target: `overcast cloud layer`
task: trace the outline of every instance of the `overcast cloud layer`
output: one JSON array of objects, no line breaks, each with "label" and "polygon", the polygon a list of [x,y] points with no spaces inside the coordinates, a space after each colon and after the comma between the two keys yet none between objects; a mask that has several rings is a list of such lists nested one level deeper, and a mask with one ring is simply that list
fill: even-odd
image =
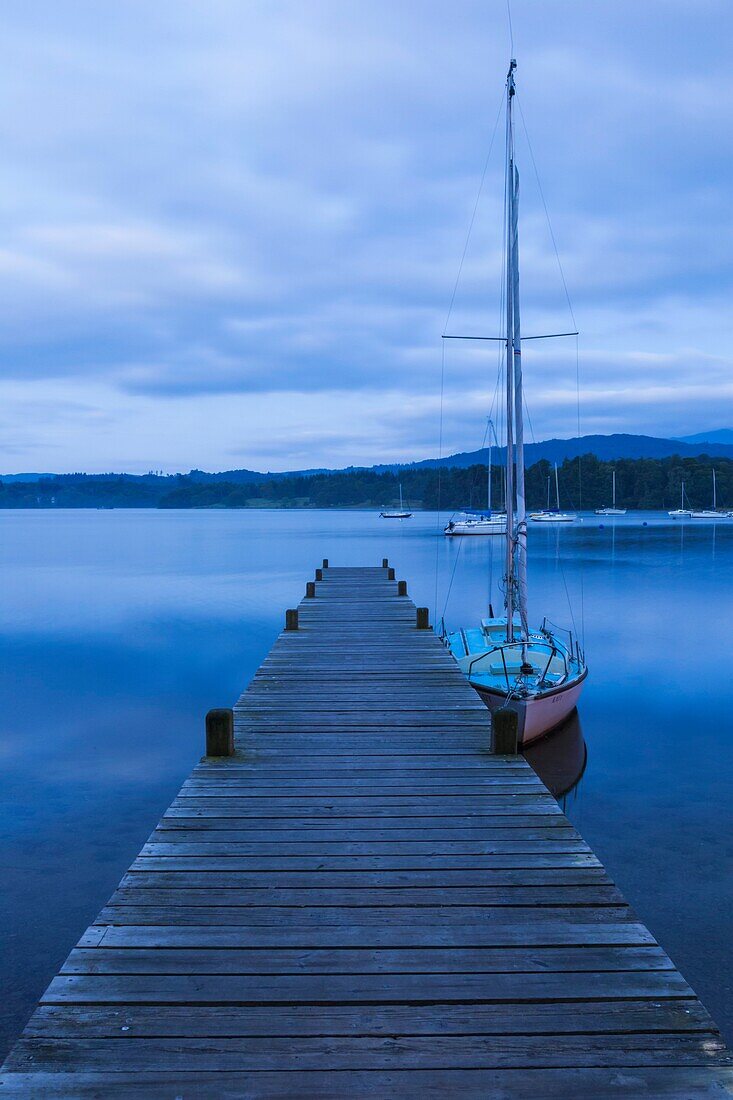
[{"label": "overcast cloud layer", "polygon": [[[509,53],[505,0],[206,0],[120,0],[4,0],[0,46],[0,470],[289,468],[421,458],[437,453],[441,336],[502,92]],[[581,335],[582,431],[680,434],[731,425],[733,396],[731,294],[733,283],[733,9],[727,0],[513,0],[520,98]],[[496,332],[500,269],[501,133],[490,164],[450,324],[452,331]],[[520,134],[524,331],[564,330],[571,322],[526,143]],[[497,356],[491,346],[451,344],[446,355],[443,452],[479,446],[495,385]],[[527,347],[529,409],[535,438],[576,434],[575,349],[571,340]]]}]

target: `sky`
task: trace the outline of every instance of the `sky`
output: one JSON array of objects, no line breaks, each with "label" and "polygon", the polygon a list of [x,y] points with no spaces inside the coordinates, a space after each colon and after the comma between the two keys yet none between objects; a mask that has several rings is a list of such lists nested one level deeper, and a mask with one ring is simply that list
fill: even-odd
[{"label": "sky", "polygon": [[[497,384],[495,346],[441,341],[475,205],[476,210],[447,331],[494,334],[499,324],[503,123],[499,117],[510,48],[506,0],[118,0],[3,0],[0,42],[0,471],[291,469],[418,459],[480,446]],[[579,329],[580,420],[574,339],[525,345],[529,438],[621,431],[670,436],[733,425],[733,6],[726,0],[511,0],[519,102],[520,242],[524,333]],[[553,246],[553,233],[572,307],[570,312]]]}]

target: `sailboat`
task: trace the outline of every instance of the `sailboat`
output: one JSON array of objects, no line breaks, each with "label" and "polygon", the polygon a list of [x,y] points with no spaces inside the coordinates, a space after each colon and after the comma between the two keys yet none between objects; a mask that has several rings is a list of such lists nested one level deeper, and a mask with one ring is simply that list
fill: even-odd
[{"label": "sailboat", "polygon": [[[492,449],[491,434],[489,434],[488,453],[487,494],[487,507],[485,511],[470,509],[463,509],[459,515],[460,519],[452,518],[444,529],[444,534],[449,537],[460,536],[501,535],[506,533],[507,523],[506,511],[492,512]],[[493,423],[489,420],[489,428],[493,433]]]},{"label": "sailboat", "polygon": [[717,505],[716,476],[715,469],[712,469],[712,509],[693,510],[690,514],[692,519],[718,519],[727,517],[727,513],[718,512]]},{"label": "sailboat", "polygon": [[675,518],[688,518],[692,516],[692,511],[689,507],[685,508],[685,482],[681,481],[681,495],[680,508],[668,511],[668,516]]},{"label": "sailboat", "polygon": [[509,708],[517,712],[519,741],[525,745],[560,725],[575,708],[588,671],[579,641],[570,632],[560,632],[545,618],[537,630],[530,630],[528,616],[527,563],[527,520],[525,508],[525,478],[519,284],[518,220],[518,174],[515,162],[513,108],[516,61],[512,58],[507,78],[506,139],[506,259],[505,284],[506,318],[506,372],[507,444],[504,615],[485,617],[478,626],[446,634],[443,640],[474,688],[492,710]]},{"label": "sailboat", "polygon": [[616,472],[614,468],[612,472],[612,505],[596,509],[594,514],[601,516],[621,516],[626,514],[627,508],[616,508]]},{"label": "sailboat", "polygon": [[412,517],[412,512],[405,509],[403,503],[402,485],[400,481],[399,486],[399,499],[400,501],[399,510],[387,511],[382,511],[379,516],[384,519],[406,519]]},{"label": "sailboat", "polygon": [[558,472],[557,464],[555,462],[554,467],[554,473],[556,497],[556,506],[555,510],[551,510],[549,506],[549,478],[548,481],[548,504],[545,510],[530,513],[530,518],[533,522],[556,523],[567,523],[574,522],[577,517],[575,514],[560,511]]}]

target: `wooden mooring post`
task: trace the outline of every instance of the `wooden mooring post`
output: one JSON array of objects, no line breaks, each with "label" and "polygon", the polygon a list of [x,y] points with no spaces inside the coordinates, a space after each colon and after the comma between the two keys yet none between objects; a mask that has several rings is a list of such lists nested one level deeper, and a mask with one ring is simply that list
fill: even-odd
[{"label": "wooden mooring post", "polygon": [[228,757],[234,754],[234,743],[233,710],[224,708],[210,710],[206,716],[206,757]]},{"label": "wooden mooring post", "polygon": [[[235,756],[218,751],[230,746],[230,711],[212,711],[207,718],[207,757],[196,766],[105,906],[71,951],[5,1063],[0,1081],[3,1097],[45,1098],[290,1098],[448,1097],[535,1100],[725,1097],[733,1092],[731,1059],[703,1006],[522,756],[491,752],[492,732],[489,712],[414,604],[387,575],[382,568],[327,568],[312,594],[308,591],[234,709]],[[505,749],[510,718],[495,719],[494,744]]]},{"label": "wooden mooring post", "polygon": [[518,750],[518,717],[517,712],[507,707],[504,707],[493,712],[492,720],[493,730],[493,750],[496,754],[515,755]]},{"label": "wooden mooring post", "polygon": [[285,615],[285,630],[289,632],[299,630],[299,614],[298,609],[287,609]]}]

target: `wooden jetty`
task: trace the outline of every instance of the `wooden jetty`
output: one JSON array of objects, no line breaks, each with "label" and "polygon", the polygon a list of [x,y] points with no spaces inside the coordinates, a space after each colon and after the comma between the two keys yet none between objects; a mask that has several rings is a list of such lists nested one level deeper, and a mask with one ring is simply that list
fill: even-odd
[{"label": "wooden jetty", "polygon": [[385,568],[323,568],[236,707],[236,754],[199,763],[102,912],[73,949],[5,1063],[0,1096],[157,1098],[406,1097],[559,1098],[724,1097],[733,1095],[731,1060],[708,1013],[522,757],[492,754],[490,716],[385,562]]}]

